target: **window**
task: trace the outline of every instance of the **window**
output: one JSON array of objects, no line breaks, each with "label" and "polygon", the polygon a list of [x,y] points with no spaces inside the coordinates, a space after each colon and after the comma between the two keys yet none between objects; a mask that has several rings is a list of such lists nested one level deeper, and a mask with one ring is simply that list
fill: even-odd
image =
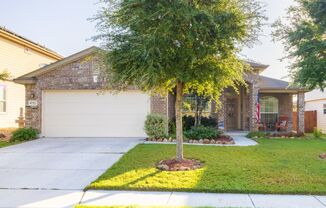
[{"label": "window", "polygon": [[323,114],[326,115],[326,104],[323,104]]},{"label": "window", "polygon": [[0,85],[0,113],[2,112],[6,112],[6,89],[4,85]]},{"label": "window", "polygon": [[261,112],[261,122],[267,124],[271,124],[271,125],[275,124],[278,120],[279,109],[278,100],[277,98],[270,96],[265,96],[260,98]]},{"label": "window", "polygon": [[211,111],[211,102],[206,98],[198,98],[198,100],[197,101],[194,95],[187,95],[185,96],[184,97],[183,112],[188,113],[194,113],[196,110],[196,104],[200,106],[197,107],[201,107],[203,108],[202,112],[205,113],[210,113]]}]

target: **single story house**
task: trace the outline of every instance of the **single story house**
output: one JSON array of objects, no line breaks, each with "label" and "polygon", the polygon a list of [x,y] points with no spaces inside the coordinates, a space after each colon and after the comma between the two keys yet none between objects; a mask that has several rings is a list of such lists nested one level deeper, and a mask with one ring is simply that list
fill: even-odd
[{"label": "single story house", "polygon": [[[145,137],[146,135],[143,129],[143,124],[148,113],[161,113],[171,119],[175,116],[174,111],[175,96],[171,92],[165,98],[158,95],[150,95],[142,92],[133,87],[126,91],[116,94],[104,90],[106,85],[103,77],[103,73],[96,54],[98,48],[92,47],[61,60],[15,79],[16,83],[24,84],[26,88],[26,126],[40,130],[42,136],[49,137]],[[217,113],[214,109],[214,102],[210,109],[212,117],[216,118],[225,130],[257,130],[259,126],[256,119],[256,104],[259,96],[261,104],[261,120],[272,127],[282,114],[288,117],[287,131],[292,131],[292,96],[297,94],[298,100],[297,106],[299,114],[297,119],[299,132],[304,130],[304,89],[292,87],[286,82],[258,75],[268,66],[255,63],[250,63],[253,69],[253,73],[246,76],[248,87],[240,87],[239,94],[227,88],[221,97],[222,104]]]},{"label": "single story house", "polygon": [[314,90],[305,94],[305,101],[306,111],[316,111],[317,129],[321,130],[324,133],[326,133],[326,89],[324,89],[324,92],[323,92],[319,90]]}]

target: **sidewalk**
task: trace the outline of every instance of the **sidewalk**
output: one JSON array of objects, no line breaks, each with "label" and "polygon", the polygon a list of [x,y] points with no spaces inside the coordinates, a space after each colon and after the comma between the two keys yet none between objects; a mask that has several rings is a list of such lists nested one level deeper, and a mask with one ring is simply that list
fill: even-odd
[{"label": "sidewalk", "polygon": [[107,206],[114,205],[129,205],[152,206],[190,206],[194,207],[203,206],[213,207],[234,208],[326,208],[326,196],[294,195],[273,195],[251,194],[223,194],[201,193],[168,192],[152,192],[130,191],[96,191],[92,190],[86,192],[81,200],[81,204],[90,205],[100,205],[98,206],[107,205]]}]

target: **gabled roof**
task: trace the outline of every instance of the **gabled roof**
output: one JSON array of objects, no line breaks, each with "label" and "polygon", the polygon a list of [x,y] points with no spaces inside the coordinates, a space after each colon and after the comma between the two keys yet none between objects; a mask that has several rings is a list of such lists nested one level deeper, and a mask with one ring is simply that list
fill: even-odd
[{"label": "gabled roof", "polygon": [[259,87],[260,91],[265,92],[281,92],[279,91],[295,92],[300,91],[307,92],[310,91],[305,88],[300,87],[293,85],[292,85],[288,82],[281,80],[263,76],[259,75],[258,80],[257,86]]},{"label": "gabled roof", "polygon": [[269,65],[262,64],[251,60],[246,60],[247,63],[253,68],[257,70],[258,70],[259,73],[265,70]]},{"label": "gabled roof", "polygon": [[101,50],[97,47],[93,46],[91,47],[74,54],[67,57],[51,64],[45,66],[15,79],[14,78],[14,82],[21,84],[30,84],[35,83],[35,77],[36,77],[49,72],[67,64],[74,62],[82,58],[93,54],[99,50]]},{"label": "gabled roof", "polygon": [[63,58],[62,56],[55,52],[43,46],[28,39],[9,30],[4,27],[1,27],[0,25],[0,37],[1,37],[16,43],[30,48],[40,53],[52,58],[56,60],[59,60]]}]

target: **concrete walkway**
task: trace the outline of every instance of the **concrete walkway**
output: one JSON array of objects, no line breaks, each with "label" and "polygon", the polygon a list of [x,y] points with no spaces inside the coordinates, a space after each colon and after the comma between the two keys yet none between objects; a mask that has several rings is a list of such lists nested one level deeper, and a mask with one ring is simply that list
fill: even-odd
[{"label": "concrete walkway", "polygon": [[235,131],[233,132],[226,132],[225,134],[230,136],[234,139],[235,143],[235,146],[253,146],[258,144],[257,142],[253,140],[246,137],[246,136],[248,132],[242,131]]},{"label": "concrete walkway", "polygon": [[84,193],[83,190],[86,186],[98,177],[108,168],[113,164],[127,151],[143,140],[139,139],[125,138],[44,138],[0,149],[0,208],[25,207],[40,207],[44,208],[51,207],[55,208],[72,207],[80,201]]},{"label": "concrete walkway", "polygon": [[87,191],[81,200],[81,204],[90,205],[97,205],[101,206],[106,205],[108,206],[113,205],[128,205],[151,206],[190,206],[195,207],[202,206],[230,208],[326,208],[326,196],[293,195],[271,195],[249,194],[222,194],[200,193],[167,192],[148,192],[126,191]]}]

